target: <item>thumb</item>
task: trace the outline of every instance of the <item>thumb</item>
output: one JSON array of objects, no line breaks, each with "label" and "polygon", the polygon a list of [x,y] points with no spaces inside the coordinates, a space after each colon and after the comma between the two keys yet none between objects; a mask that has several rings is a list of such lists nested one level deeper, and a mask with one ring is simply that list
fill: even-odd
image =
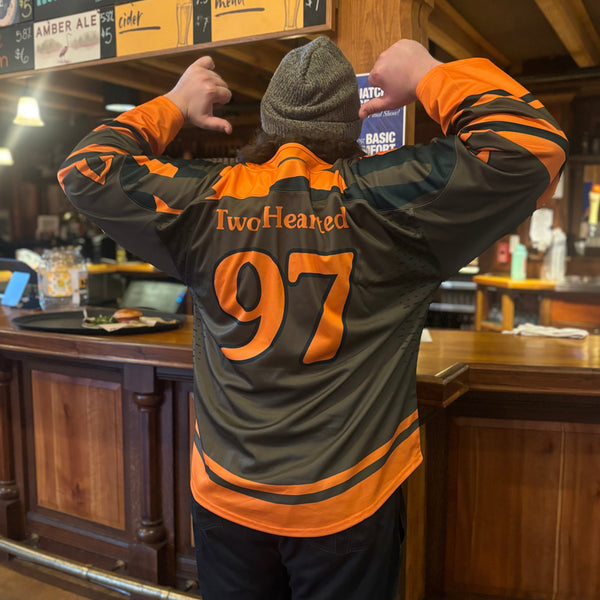
[{"label": "thumb", "polygon": [[386,95],[379,97],[373,98],[367,101],[360,107],[359,112],[359,117],[363,119],[372,114],[376,113],[381,112],[389,108],[389,102]]},{"label": "thumb", "polygon": [[229,121],[225,119],[213,116],[206,116],[202,121],[201,127],[205,129],[217,131],[222,131],[227,134],[231,134],[233,128]]}]

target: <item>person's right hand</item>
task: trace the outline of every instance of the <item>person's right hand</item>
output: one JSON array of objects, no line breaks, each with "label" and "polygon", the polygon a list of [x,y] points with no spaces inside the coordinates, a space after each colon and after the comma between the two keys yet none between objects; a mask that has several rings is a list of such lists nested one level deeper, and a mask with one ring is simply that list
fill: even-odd
[{"label": "person's right hand", "polygon": [[442,63],[433,58],[424,46],[415,40],[402,39],[381,53],[369,75],[369,84],[383,89],[384,95],[365,102],[360,108],[359,115],[363,119],[373,113],[396,109],[411,103],[416,100],[416,89],[422,78],[432,69]]},{"label": "person's right hand", "polygon": [[230,101],[231,97],[231,92],[225,82],[214,70],[215,66],[211,57],[204,56],[193,63],[188,67],[172,90],[164,95],[180,109],[186,121],[203,129],[218,130],[231,134],[232,126],[227,120],[214,116],[213,109]]}]

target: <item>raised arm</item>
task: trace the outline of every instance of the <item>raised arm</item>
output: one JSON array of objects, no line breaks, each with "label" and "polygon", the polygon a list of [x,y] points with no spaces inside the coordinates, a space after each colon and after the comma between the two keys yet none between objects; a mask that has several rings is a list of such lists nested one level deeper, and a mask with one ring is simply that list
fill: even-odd
[{"label": "raised arm", "polygon": [[536,209],[551,198],[567,158],[568,142],[563,131],[542,104],[530,92],[488,60],[477,58],[441,63],[433,59],[426,49],[415,41],[401,40],[382,53],[370,73],[370,82],[382,88],[385,94],[362,105],[360,115],[365,116],[377,111],[393,109],[418,99],[432,118],[439,123],[446,137],[425,145],[409,146],[381,155],[367,157],[357,164],[363,182],[372,190],[373,202],[379,207],[405,209],[416,219],[440,265],[441,275],[446,277],[478,255],[503,235],[512,231]]},{"label": "raised arm", "polygon": [[203,57],[194,62],[183,74],[174,88],[164,95],[124,113],[113,121],[99,126],[80,142],[63,164],[58,174],[59,182],[73,205],[114,239],[135,255],[153,264],[168,274],[181,278],[186,256],[184,236],[173,234],[175,221],[186,219],[186,208],[208,195],[212,185],[223,169],[223,165],[197,160],[172,159],[162,154],[186,121],[204,129],[232,132],[230,122],[213,115],[214,108],[230,101],[231,94],[225,82],[214,70],[214,63],[210,57]]}]

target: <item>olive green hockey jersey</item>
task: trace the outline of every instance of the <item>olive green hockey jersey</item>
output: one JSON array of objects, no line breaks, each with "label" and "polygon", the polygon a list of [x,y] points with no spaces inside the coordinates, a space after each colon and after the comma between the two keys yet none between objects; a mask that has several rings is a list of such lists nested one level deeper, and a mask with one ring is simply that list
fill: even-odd
[{"label": "olive green hockey jersey", "polygon": [[539,101],[487,60],[471,59],[437,66],[421,81],[417,93],[427,112],[440,124],[445,137],[375,155],[327,164],[299,144],[285,144],[268,163],[228,166],[212,161],[173,159],[160,155],[184,123],[181,113],[166,97],[157,98],[96,129],[78,145],[60,169],[59,180],[73,205],[129,251],[189,285],[193,299],[196,436],[191,477],[192,492],[198,503],[227,519],[261,531],[294,536],[326,535],[349,527],[374,513],[421,462],[415,376],[421,331],[433,293],[444,280],[517,225],[551,195],[566,159],[567,139]]}]

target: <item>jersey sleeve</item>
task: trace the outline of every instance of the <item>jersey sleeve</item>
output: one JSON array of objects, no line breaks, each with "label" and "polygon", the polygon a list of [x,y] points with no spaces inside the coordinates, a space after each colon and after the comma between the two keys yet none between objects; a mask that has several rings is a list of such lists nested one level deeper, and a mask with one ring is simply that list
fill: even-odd
[{"label": "jersey sleeve", "polygon": [[447,277],[479,255],[497,239],[512,231],[537,208],[551,198],[567,158],[568,144],[565,134],[542,104],[516,81],[485,59],[466,59],[438,66],[425,76],[418,86],[417,95],[429,115],[440,124],[445,137],[421,146],[411,146],[363,159],[357,166],[361,181],[368,187],[367,195],[371,203],[383,209],[400,209],[412,214],[439,263],[441,278]]},{"label": "jersey sleeve", "polygon": [[186,211],[194,201],[209,195],[212,184],[224,168],[221,164],[197,160],[171,159],[161,154],[183,126],[184,119],[178,108],[166,97],[158,97],[123,114],[113,121],[99,126],[82,140],[64,162],[58,174],[59,182],[72,204],[83,214],[104,230],[106,234],[135,255],[142,257],[167,274],[183,279],[186,250],[186,237],[176,233],[186,219]]}]

